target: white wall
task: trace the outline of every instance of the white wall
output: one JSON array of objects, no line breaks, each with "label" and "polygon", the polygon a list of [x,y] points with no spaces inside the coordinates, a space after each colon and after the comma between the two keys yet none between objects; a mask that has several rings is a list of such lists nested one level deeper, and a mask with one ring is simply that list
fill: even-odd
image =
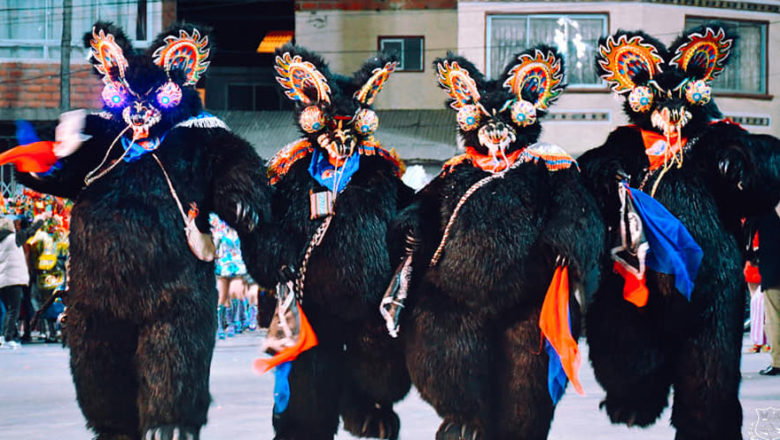
[{"label": "white wall", "polygon": [[359,68],[363,60],[377,52],[377,36],[424,36],[424,72],[395,72],[377,99],[375,107],[379,109],[442,109],[446,97],[442,91],[436,87],[436,80],[432,65],[434,58],[446,55],[447,50],[456,51],[457,11],[449,10],[353,11],[296,11],[296,43],[320,53],[329,63],[332,70],[344,74],[350,74]]}]

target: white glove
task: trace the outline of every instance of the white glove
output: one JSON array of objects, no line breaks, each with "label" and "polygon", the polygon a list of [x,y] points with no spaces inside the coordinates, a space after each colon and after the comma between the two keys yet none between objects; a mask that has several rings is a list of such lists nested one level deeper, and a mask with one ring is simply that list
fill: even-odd
[{"label": "white glove", "polygon": [[53,149],[54,154],[59,158],[66,157],[72,154],[79,149],[82,143],[90,138],[91,136],[83,134],[87,112],[83,109],[79,109],[60,114],[59,123],[55,131],[55,143]]}]

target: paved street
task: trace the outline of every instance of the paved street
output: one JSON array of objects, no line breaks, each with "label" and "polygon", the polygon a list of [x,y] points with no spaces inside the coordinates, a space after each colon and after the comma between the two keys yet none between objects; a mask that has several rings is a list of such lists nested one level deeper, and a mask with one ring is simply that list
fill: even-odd
[{"label": "paved street", "polygon": [[[0,438],[21,440],[90,439],[76,402],[68,368],[68,352],[56,345],[33,344],[16,351],[0,350]],[[208,423],[202,434],[203,440],[220,439],[272,439],[271,415],[273,378],[272,374],[258,375],[251,370],[251,362],[258,355],[260,339],[255,333],[218,342],[212,366],[211,388],[213,399]],[[610,425],[604,414],[599,412],[598,405],[604,394],[596,383],[589,365],[584,361],[580,374],[586,395],[581,397],[570,389],[557,409],[550,436],[551,440],[607,439],[670,440],[675,436],[669,425],[669,410],[665,412],[658,424],[649,429],[628,428]],[[768,364],[768,354],[751,354],[743,356],[741,398],[745,416],[745,439],[749,440],[756,417],[756,408],[780,407],[780,377],[769,378],[758,375],[757,371]],[[432,440],[440,420],[433,410],[414,392],[396,407],[402,422],[401,438],[405,440]],[[354,438],[341,431],[336,439],[341,440]]]}]

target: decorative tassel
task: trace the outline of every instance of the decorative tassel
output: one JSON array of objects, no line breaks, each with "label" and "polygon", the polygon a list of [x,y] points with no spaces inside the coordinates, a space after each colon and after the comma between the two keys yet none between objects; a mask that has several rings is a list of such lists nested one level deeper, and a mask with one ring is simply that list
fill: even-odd
[{"label": "decorative tassel", "polygon": [[547,350],[550,360],[548,370],[548,388],[554,404],[562,397],[566,378],[571,382],[576,391],[580,394],[585,394],[577,375],[581,360],[577,342],[572,336],[569,309],[569,291],[568,270],[566,266],[558,266],[555,272],[545,297],[540,314],[539,326],[546,341]]}]

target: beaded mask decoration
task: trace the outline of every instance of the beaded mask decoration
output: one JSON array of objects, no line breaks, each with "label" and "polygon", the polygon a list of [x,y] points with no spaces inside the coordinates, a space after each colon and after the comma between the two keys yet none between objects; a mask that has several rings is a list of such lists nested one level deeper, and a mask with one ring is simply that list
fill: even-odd
[{"label": "beaded mask decoration", "polygon": [[[712,99],[711,83],[723,69],[731,54],[733,39],[724,27],[713,23],[683,33],[667,48],[663,43],[640,31],[621,31],[600,40],[596,61],[602,77],[616,93],[624,96],[627,104],[625,108],[629,118],[641,131],[652,166],[662,170],[660,176],[673,166],[681,167],[684,157],[684,147],[690,138],[695,135],[696,129],[718,115],[717,109],[708,105]],[[653,195],[661,178],[656,179],[651,193]]]},{"label": "beaded mask decoration", "polygon": [[[628,93],[627,99],[631,109],[638,113],[645,113],[651,110],[659,92],[676,92],[686,99],[691,105],[705,105],[711,100],[711,82],[723,69],[730,55],[733,39],[728,37],[724,28],[706,26],[699,30],[690,32],[674,42],[671,54],[659,43],[644,34],[621,31],[600,41],[597,63],[601,71],[601,77],[608,82],[613,91],[619,94]],[[678,67],[687,77],[686,81],[669,90],[658,90],[660,86],[654,80],[665,71]]]},{"label": "beaded mask decoration", "polygon": [[130,84],[127,74],[131,67],[125,54],[134,52],[129,41],[120,29],[106,23],[97,22],[94,27],[88,40],[88,47],[92,64],[104,83],[104,87],[101,94],[106,109],[112,112],[116,112],[132,131],[132,140],[139,140],[149,138],[149,130],[163,119],[163,112],[176,110],[181,103],[184,95],[182,87],[193,87],[209,65],[207,60],[209,53],[208,36],[201,36],[198,29],[185,25],[158,37],[146,54],[153,61],[150,65],[159,67],[164,71],[163,82],[157,79],[160,74],[147,67],[140,81],[136,78],[136,91]]},{"label": "beaded mask decoration", "polygon": [[352,155],[360,143],[371,141],[373,133],[379,128],[379,116],[370,108],[396,66],[396,62],[378,58],[371,58],[351,79],[340,77],[342,82],[335,86],[331,84],[334,80],[322,59],[318,56],[296,46],[288,45],[278,50],[275,59],[276,79],[286,96],[296,103],[299,126],[304,133],[309,136],[310,142],[323,148],[334,161],[339,162]]},{"label": "beaded mask decoration", "polygon": [[480,144],[498,162],[506,159],[505,150],[518,139],[518,131],[538,123],[538,112],[544,112],[557,100],[563,89],[563,59],[553,47],[540,46],[515,55],[498,80],[486,81],[478,70],[468,61],[453,55],[436,61],[439,86],[446,91],[450,99],[449,106],[457,111],[456,120],[463,136],[470,139],[467,143]]}]

